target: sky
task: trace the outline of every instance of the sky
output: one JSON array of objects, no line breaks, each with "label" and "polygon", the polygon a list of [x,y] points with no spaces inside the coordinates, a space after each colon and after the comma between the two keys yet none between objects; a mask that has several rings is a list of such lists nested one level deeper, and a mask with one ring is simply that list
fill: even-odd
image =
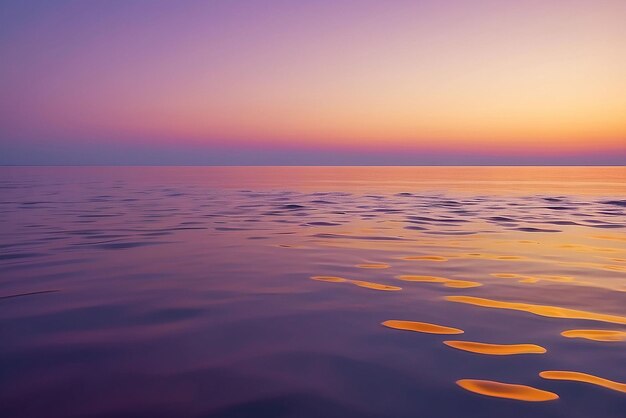
[{"label": "sky", "polygon": [[626,1],[622,0],[427,0],[308,0],[216,0],[212,1],[156,0],[1,0],[0,9],[0,164],[103,165],[488,165],[529,164],[626,165]]}]

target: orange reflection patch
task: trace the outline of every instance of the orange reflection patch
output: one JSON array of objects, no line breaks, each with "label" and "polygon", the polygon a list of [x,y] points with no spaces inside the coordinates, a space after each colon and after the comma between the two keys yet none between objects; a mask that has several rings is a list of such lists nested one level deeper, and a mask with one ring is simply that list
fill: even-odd
[{"label": "orange reflection patch", "polygon": [[398,291],[403,289],[400,287],[380,284],[378,283],[369,282],[365,281],[351,280],[350,282],[355,285],[361,287],[367,288],[375,290],[390,291]]},{"label": "orange reflection patch", "polygon": [[604,387],[613,390],[626,393],[626,384],[609,380],[585,373],[569,371],[544,371],[539,373],[542,378],[554,380],[564,380],[582,382],[588,383]]},{"label": "orange reflection patch", "polygon": [[467,258],[473,258],[493,260],[514,261],[523,260],[527,258],[522,256],[508,255],[503,255],[483,253],[467,253],[460,256]]},{"label": "orange reflection patch", "polygon": [[403,275],[396,277],[399,279],[405,281],[417,282],[440,283],[447,287],[460,288],[468,288],[482,286],[482,284],[477,282],[461,280],[455,280],[441,277],[431,276],[404,275]]},{"label": "orange reflection patch", "polygon": [[314,280],[328,282],[340,283],[341,282],[346,282],[350,281],[349,279],[341,278],[342,277],[328,276],[312,276],[311,279]]},{"label": "orange reflection patch", "polygon": [[573,282],[574,278],[570,276],[554,275],[542,275],[537,277],[540,278],[538,279],[544,280],[560,282]]},{"label": "orange reflection patch", "polygon": [[575,263],[565,262],[560,264],[565,266],[584,267],[600,270],[606,271],[621,272],[626,272],[626,266],[620,265],[609,264],[593,263],[589,262],[579,263]]},{"label": "orange reflection patch", "polygon": [[522,275],[521,274],[507,273],[491,273],[490,275],[494,277],[506,279],[514,279],[518,281],[520,283],[535,283],[539,281],[539,279],[535,277]]},{"label": "orange reflection patch", "polygon": [[390,267],[390,265],[382,263],[368,263],[364,264],[359,264],[355,266],[359,268],[374,269],[385,269]]},{"label": "orange reflection patch", "polygon": [[492,308],[506,309],[529,312],[540,316],[558,318],[581,319],[621,324],[626,324],[626,317],[596,313],[552,306],[512,302],[507,302],[481,298],[468,296],[446,296],[445,299],[449,301],[463,303],[478,306]]},{"label": "orange reflection patch", "polygon": [[463,379],[456,382],[461,387],[471,392],[494,397],[512,399],[532,402],[536,402],[554,400],[560,398],[557,394],[550,392],[523,385],[503,383],[499,382],[485,380]]},{"label": "orange reflection patch", "polygon": [[388,291],[398,291],[403,289],[400,287],[387,285],[371,282],[356,280],[348,279],[340,277],[332,276],[312,276],[311,279],[314,280],[327,282],[340,283],[348,283],[353,284],[357,286],[371,289],[375,290]]},{"label": "orange reflection patch", "polygon": [[568,330],[562,332],[561,335],[568,338],[580,338],[597,341],[606,342],[615,342],[622,341],[626,340],[626,332],[613,330],[600,330],[578,329]]},{"label": "orange reflection patch", "polygon": [[526,277],[521,275],[512,273],[491,273],[490,275],[494,277],[501,278],[508,278],[515,279],[523,277]]},{"label": "orange reflection patch", "polygon": [[480,354],[495,355],[535,354],[541,354],[546,353],[547,350],[543,347],[533,344],[511,344],[505,345],[484,343],[465,341],[444,341],[444,344],[457,349]]},{"label": "orange reflection patch", "polygon": [[548,275],[538,275],[532,276],[513,273],[491,273],[490,275],[494,277],[508,279],[516,279],[520,283],[535,283],[541,281],[541,280],[559,282],[575,282],[574,278],[570,276]]},{"label": "orange reflection patch", "polygon": [[557,247],[560,248],[569,249],[578,252],[587,253],[602,252],[606,252],[613,253],[619,251],[615,248],[601,247],[596,247],[587,245],[577,244],[564,244]]},{"label": "orange reflection patch", "polygon": [[456,328],[448,327],[429,323],[421,322],[398,320],[388,320],[384,322],[383,321],[382,325],[390,328],[418,332],[436,334],[461,334],[465,331]]},{"label": "orange reflection patch", "polygon": [[482,283],[475,282],[471,281],[457,280],[449,280],[444,283],[444,286],[448,287],[457,288],[469,288],[482,286]]},{"label": "orange reflection patch", "polygon": [[416,261],[428,261],[441,262],[446,261],[449,259],[448,258],[441,256],[408,256],[402,258],[403,260]]},{"label": "orange reflection patch", "polygon": [[599,239],[609,240],[626,241],[626,237],[622,236],[612,235],[594,235],[589,237]]},{"label": "orange reflection patch", "polygon": [[539,282],[539,279],[531,277],[526,278],[518,281],[520,282],[518,283],[535,283]]}]

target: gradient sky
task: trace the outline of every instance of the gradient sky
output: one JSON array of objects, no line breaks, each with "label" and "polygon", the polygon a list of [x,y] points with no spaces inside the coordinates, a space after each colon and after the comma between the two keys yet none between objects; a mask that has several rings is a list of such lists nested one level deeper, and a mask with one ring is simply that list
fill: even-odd
[{"label": "gradient sky", "polygon": [[626,0],[550,0],[404,1],[338,0],[296,1],[258,0],[220,1],[98,0],[56,1],[3,0],[0,11],[0,164],[573,164],[626,164]]}]

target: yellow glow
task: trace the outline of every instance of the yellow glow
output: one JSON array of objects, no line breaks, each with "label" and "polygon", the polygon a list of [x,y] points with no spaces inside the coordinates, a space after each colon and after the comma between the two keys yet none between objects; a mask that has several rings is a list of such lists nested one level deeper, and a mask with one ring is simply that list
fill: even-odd
[{"label": "yellow glow", "polygon": [[469,391],[480,394],[494,397],[533,402],[548,401],[560,398],[557,394],[550,392],[523,385],[504,383],[486,380],[464,379],[455,382],[460,386]]},{"label": "yellow glow", "polygon": [[621,324],[626,324],[626,317],[614,315],[602,314],[552,306],[512,302],[507,302],[468,296],[446,296],[445,299],[449,301],[463,303],[478,306],[490,308],[508,309],[513,310],[529,312],[541,316],[557,318],[581,319]]},{"label": "yellow glow", "polygon": [[579,338],[591,340],[595,341],[608,342],[626,341],[626,332],[622,331],[612,330],[601,330],[579,329],[575,329],[573,330],[567,330],[562,332],[561,335],[568,338]]},{"label": "yellow glow", "polygon": [[390,328],[424,333],[439,334],[462,334],[464,331],[460,329],[422,322],[399,320],[387,320],[381,324]]},{"label": "yellow glow", "polygon": [[477,282],[461,280],[456,280],[440,277],[428,276],[402,275],[401,276],[397,276],[397,278],[404,281],[415,282],[440,283],[447,287],[458,288],[469,288],[482,286],[482,284]]},{"label": "yellow glow", "polygon": [[626,383],[621,383],[584,373],[571,371],[544,371],[539,374],[542,378],[556,380],[565,380],[589,383],[620,392],[626,393]]},{"label": "yellow glow", "polygon": [[474,342],[466,341],[444,341],[444,344],[457,349],[481,354],[494,355],[503,355],[526,354],[541,354],[546,353],[547,350],[543,347],[533,344],[505,344],[507,345]]}]

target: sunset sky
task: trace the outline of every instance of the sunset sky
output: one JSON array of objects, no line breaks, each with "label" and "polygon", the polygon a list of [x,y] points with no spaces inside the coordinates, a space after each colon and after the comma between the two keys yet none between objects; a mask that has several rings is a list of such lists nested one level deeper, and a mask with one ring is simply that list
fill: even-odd
[{"label": "sunset sky", "polygon": [[626,164],[626,0],[487,0],[373,1],[369,0],[253,1],[173,1],[144,0],[42,1],[17,0],[0,2],[0,164],[573,164]]}]

